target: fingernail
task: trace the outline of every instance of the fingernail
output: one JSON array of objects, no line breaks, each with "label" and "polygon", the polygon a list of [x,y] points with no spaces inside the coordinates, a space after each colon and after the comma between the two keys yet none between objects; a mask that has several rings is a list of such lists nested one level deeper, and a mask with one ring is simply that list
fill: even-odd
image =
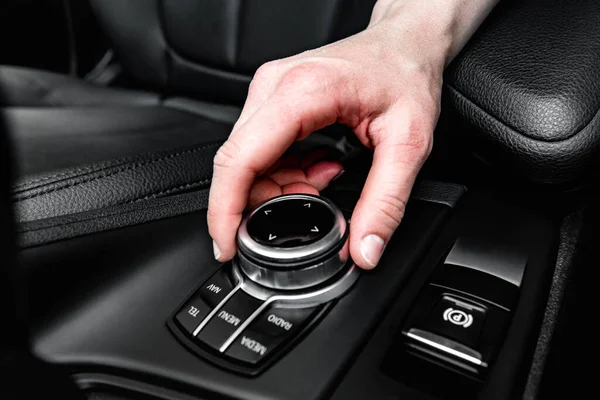
[{"label": "fingernail", "polygon": [[378,263],[381,257],[384,250],[385,244],[384,240],[380,237],[376,235],[372,234],[363,238],[360,245],[360,249],[361,255],[366,262],[371,268],[375,267]]},{"label": "fingernail", "polygon": [[345,170],[343,169],[330,181],[333,182],[340,178],[345,172]]},{"label": "fingernail", "polygon": [[218,246],[214,240],[213,241],[213,248],[214,256],[216,260],[219,260],[220,256],[221,256],[221,252]]}]

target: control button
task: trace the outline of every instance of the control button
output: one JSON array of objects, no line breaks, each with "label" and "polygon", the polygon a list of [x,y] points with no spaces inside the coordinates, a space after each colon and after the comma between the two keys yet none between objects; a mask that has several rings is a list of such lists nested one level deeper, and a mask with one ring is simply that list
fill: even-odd
[{"label": "control button", "polygon": [[433,309],[421,322],[417,324],[417,328],[437,334],[456,341],[466,346],[476,349],[478,348],[480,338],[486,313],[486,308],[460,299],[444,295]]},{"label": "control button", "polygon": [[221,268],[207,280],[199,290],[200,295],[210,307],[216,307],[233,289],[234,285],[227,273],[226,268]]},{"label": "control button", "polygon": [[198,339],[213,348],[218,350],[221,346],[231,335],[263,302],[241,291],[237,291],[211,319],[204,327],[197,336]]},{"label": "control button", "polygon": [[295,335],[309,320],[317,310],[317,307],[297,309],[274,307],[264,312],[243,331],[230,346],[227,350],[225,354],[230,357],[246,363],[255,364],[262,360],[274,351],[281,344]]},{"label": "control button", "polygon": [[321,202],[308,199],[291,199],[286,201],[276,202],[267,206],[262,210],[253,215],[248,222],[247,228],[249,236],[259,243],[280,248],[291,248],[306,245],[318,241],[331,231],[335,223],[335,217],[330,208]]},{"label": "control button", "polygon": [[175,318],[179,324],[183,327],[186,332],[192,333],[210,312],[211,308],[200,296],[197,292],[181,309],[177,314]]}]

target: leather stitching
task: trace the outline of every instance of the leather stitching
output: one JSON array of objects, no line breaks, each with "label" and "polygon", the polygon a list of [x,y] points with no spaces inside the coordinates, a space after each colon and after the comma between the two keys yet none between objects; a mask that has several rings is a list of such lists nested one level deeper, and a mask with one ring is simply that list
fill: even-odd
[{"label": "leather stitching", "polygon": [[40,192],[24,196],[19,196],[17,200],[22,201],[38,197],[44,195],[73,187],[102,179],[152,164],[166,160],[178,157],[182,155],[193,153],[210,148],[220,146],[221,142],[208,145],[205,145],[171,154],[161,157],[148,160],[130,165],[126,167],[120,168],[115,171],[105,173],[99,176],[90,177],[86,179],[68,184],[66,185],[53,188],[49,188]]},{"label": "leather stitching", "polygon": [[[125,204],[120,203],[107,208],[111,208],[118,207],[114,211],[104,214],[97,215],[93,212],[97,212],[101,209],[91,210],[92,215],[88,217],[84,218],[71,220],[72,214],[54,217],[50,219],[56,219],[62,221],[59,223],[53,223],[41,226],[30,228],[28,228],[29,224],[40,221],[28,221],[17,224],[17,232],[24,233],[33,232],[56,228],[83,223],[94,220],[103,219],[119,215],[123,215],[137,212],[138,209],[124,211],[118,206],[125,206]],[[153,204],[151,203],[144,208],[147,210],[153,208],[159,208],[164,207],[164,204]],[[173,201],[180,201],[181,199],[177,198],[173,198]],[[198,210],[205,209],[206,208],[202,208]]]},{"label": "leather stitching", "polygon": [[599,116],[600,118],[600,109],[598,109],[589,122],[580,129],[567,137],[555,140],[546,139],[542,139],[530,136],[530,135],[520,131],[507,123],[499,119],[497,116],[493,115],[474,102],[458,90],[449,84],[444,85],[455,95],[461,98],[478,111],[485,114],[512,132],[530,140],[538,142],[551,143],[558,143],[567,141],[581,133],[594,123]]},{"label": "leather stitching", "polygon": [[[13,190],[18,191],[24,187],[33,185],[69,176],[70,175],[75,175],[79,173],[85,173],[96,172],[104,168],[114,166],[121,164],[125,162],[133,161],[136,157],[127,157],[115,160],[96,164],[87,167],[83,167],[77,168],[63,172],[40,178],[29,180],[13,186]],[[25,190],[30,190],[34,188],[32,188]]]},{"label": "leather stitching", "polygon": [[[135,160],[137,158],[150,156],[160,154],[159,152],[151,152],[141,156],[133,156],[125,157],[111,161],[95,164],[91,166],[74,169],[44,177],[37,178],[32,180],[28,180],[13,186],[13,191],[18,191],[24,189],[24,187],[40,183],[67,176],[72,173],[76,174],[79,172],[96,172],[104,168]],[[155,129],[182,129],[194,126],[196,121],[193,121],[189,123],[182,123],[172,126],[172,124],[167,124],[156,127]],[[141,129],[128,130],[129,133],[136,132],[143,132],[149,129],[145,127]],[[29,188],[24,190],[30,190],[35,188]],[[121,131],[117,131],[119,134]]]},{"label": "leather stitching", "polygon": [[210,178],[203,179],[192,182],[175,187],[163,190],[149,194],[143,197],[132,200],[125,203],[120,204],[128,204],[147,200],[179,192],[180,191],[205,185],[211,182],[213,180]]}]

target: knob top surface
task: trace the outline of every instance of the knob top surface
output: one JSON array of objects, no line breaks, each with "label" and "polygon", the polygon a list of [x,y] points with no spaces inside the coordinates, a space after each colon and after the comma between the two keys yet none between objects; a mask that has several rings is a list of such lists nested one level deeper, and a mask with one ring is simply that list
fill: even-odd
[{"label": "knob top surface", "polygon": [[243,220],[238,231],[238,248],[243,255],[259,263],[263,262],[268,264],[275,263],[282,267],[289,263],[294,264],[308,262],[334,249],[346,236],[347,225],[342,213],[335,205],[325,198],[303,194],[294,194],[275,197],[260,205],[250,212]]}]

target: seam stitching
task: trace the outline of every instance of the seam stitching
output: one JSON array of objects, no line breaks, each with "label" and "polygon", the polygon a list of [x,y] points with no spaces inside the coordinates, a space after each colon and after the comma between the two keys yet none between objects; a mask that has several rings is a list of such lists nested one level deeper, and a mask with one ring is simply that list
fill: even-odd
[{"label": "seam stitching", "polygon": [[16,201],[22,201],[30,199],[51,193],[81,185],[87,183],[110,177],[121,173],[134,170],[138,168],[142,167],[166,160],[178,157],[186,154],[193,153],[213,147],[220,146],[219,142],[214,144],[206,145],[191,149],[174,153],[158,158],[151,159],[143,162],[139,162],[117,170],[100,175],[92,177],[66,185],[53,188],[49,188],[40,192],[29,195],[18,197]]}]

